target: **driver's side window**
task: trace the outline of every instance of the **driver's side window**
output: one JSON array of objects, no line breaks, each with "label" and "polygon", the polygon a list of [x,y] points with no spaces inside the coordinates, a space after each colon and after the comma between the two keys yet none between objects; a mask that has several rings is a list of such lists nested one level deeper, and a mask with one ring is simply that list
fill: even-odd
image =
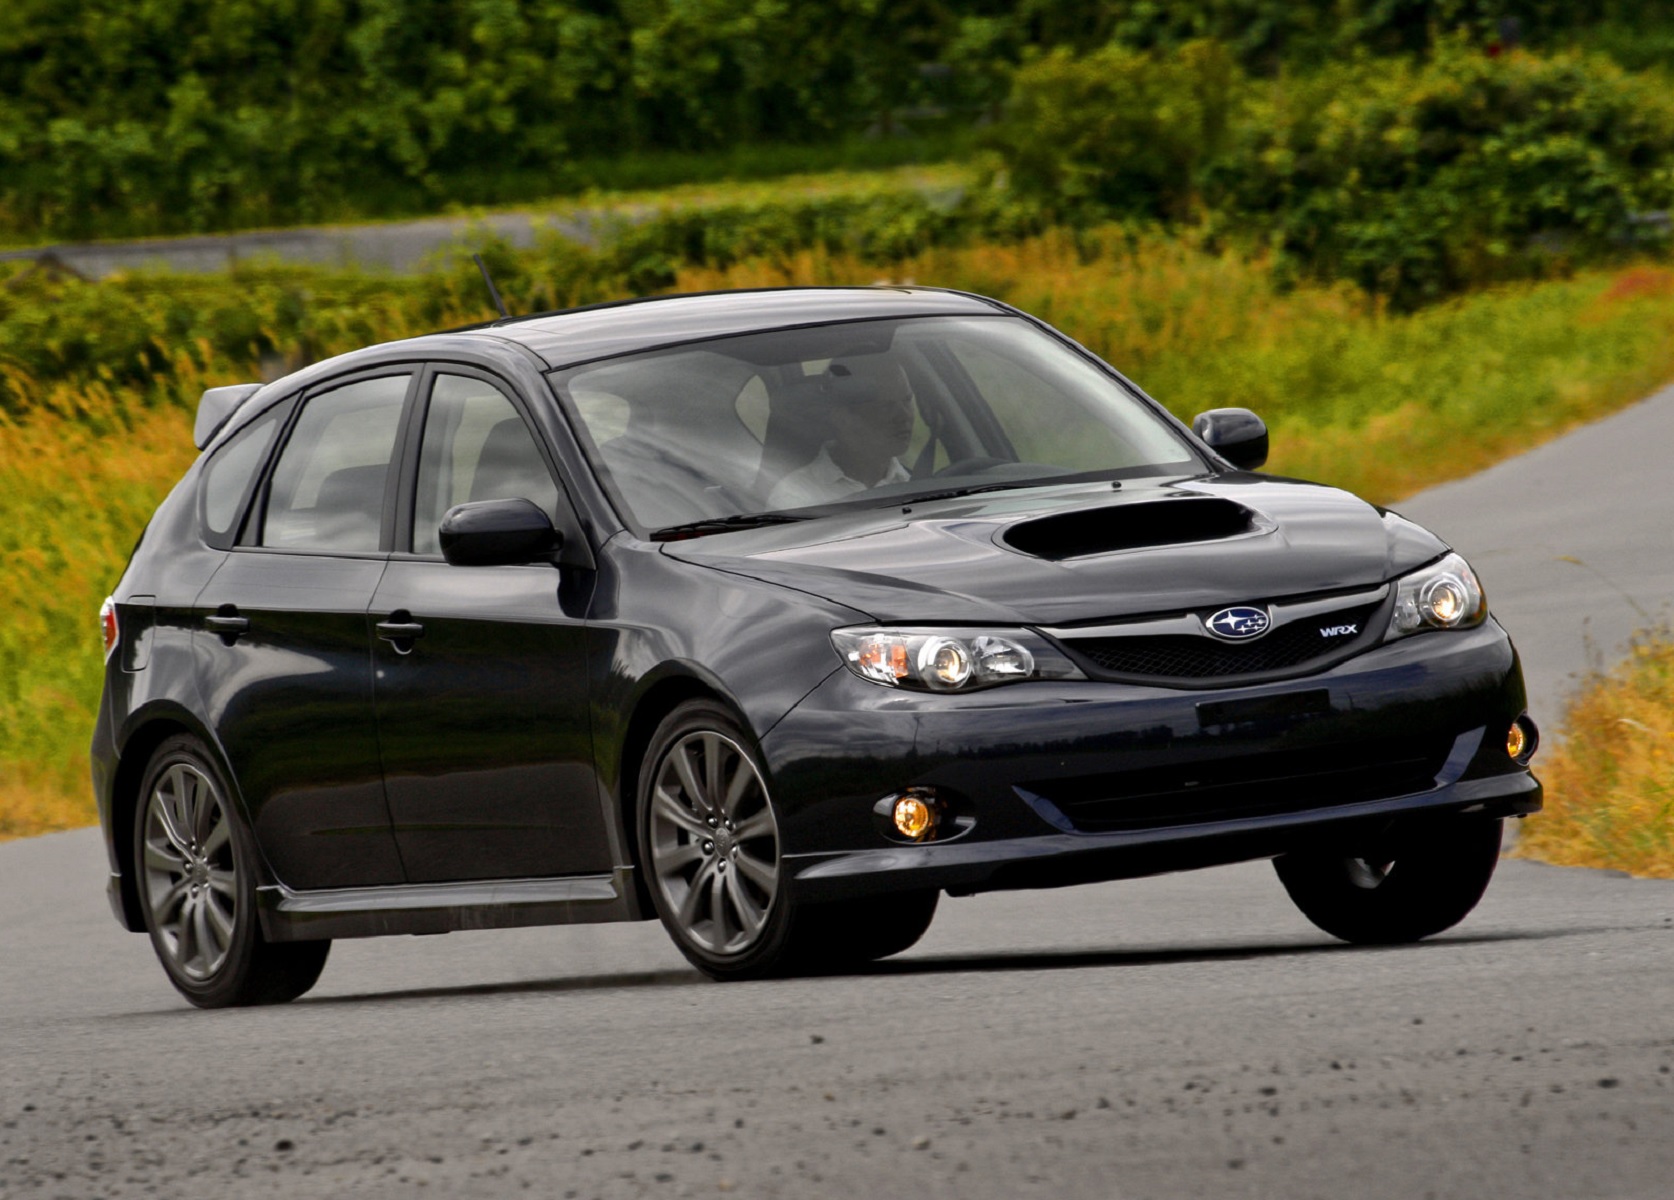
[{"label": "driver's side window", "polygon": [[447,510],[459,503],[520,497],[531,501],[556,520],[559,492],[532,434],[512,403],[496,386],[475,378],[450,374],[435,375],[420,452],[412,552],[425,555],[439,555],[438,527]]}]

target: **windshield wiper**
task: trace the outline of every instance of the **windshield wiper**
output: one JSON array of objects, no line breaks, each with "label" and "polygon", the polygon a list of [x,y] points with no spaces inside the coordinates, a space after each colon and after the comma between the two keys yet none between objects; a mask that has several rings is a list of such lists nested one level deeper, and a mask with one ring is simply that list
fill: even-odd
[{"label": "windshield wiper", "polygon": [[762,512],[707,518],[658,529],[649,534],[651,540],[662,541],[685,540],[715,533],[753,528],[807,520],[808,516],[776,512]]},{"label": "windshield wiper", "polygon": [[1048,486],[1059,481],[1049,478],[1047,479],[1028,479],[978,485],[923,494],[912,494],[894,499],[892,503],[908,505],[939,500],[957,498],[994,491],[1031,487]]}]

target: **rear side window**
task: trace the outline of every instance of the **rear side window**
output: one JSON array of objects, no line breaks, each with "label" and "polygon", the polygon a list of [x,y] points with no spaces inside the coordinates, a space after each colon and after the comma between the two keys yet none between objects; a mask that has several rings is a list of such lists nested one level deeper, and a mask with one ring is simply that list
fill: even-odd
[{"label": "rear side window", "polygon": [[275,410],[237,434],[217,453],[204,470],[200,492],[202,520],[207,540],[224,548],[233,533],[246,497],[272,442],[279,423],[279,410]]},{"label": "rear side window", "polygon": [[419,554],[439,555],[438,527],[448,508],[464,502],[517,498],[527,498],[556,520],[558,489],[527,426],[507,397],[494,385],[468,376],[437,374],[426,419],[419,465],[412,551]]},{"label": "rear side window", "polygon": [[410,374],[359,381],[308,398],[273,471],[260,545],[323,551],[377,552],[380,548],[385,492]]}]

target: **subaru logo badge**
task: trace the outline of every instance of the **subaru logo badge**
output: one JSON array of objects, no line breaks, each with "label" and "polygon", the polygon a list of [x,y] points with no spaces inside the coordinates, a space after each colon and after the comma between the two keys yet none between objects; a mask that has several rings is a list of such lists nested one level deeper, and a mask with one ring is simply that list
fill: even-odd
[{"label": "subaru logo badge", "polygon": [[1218,611],[1204,621],[1205,625],[1210,634],[1228,640],[1244,640],[1257,637],[1267,632],[1272,621],[1264,609],[1247,606],[1235,606]]}]

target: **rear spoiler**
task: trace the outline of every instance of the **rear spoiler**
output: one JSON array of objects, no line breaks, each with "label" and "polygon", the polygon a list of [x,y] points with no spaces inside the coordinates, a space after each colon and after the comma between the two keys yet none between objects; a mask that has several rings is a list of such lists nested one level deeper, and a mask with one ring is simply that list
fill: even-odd
[{"label": "rear spoiler", "polygon": [[203,449],[243,403],[262,388],[262,384],[248,383],[213,388],[206,390],[201,399],[196,413],[193,436],[196,448]]}]

